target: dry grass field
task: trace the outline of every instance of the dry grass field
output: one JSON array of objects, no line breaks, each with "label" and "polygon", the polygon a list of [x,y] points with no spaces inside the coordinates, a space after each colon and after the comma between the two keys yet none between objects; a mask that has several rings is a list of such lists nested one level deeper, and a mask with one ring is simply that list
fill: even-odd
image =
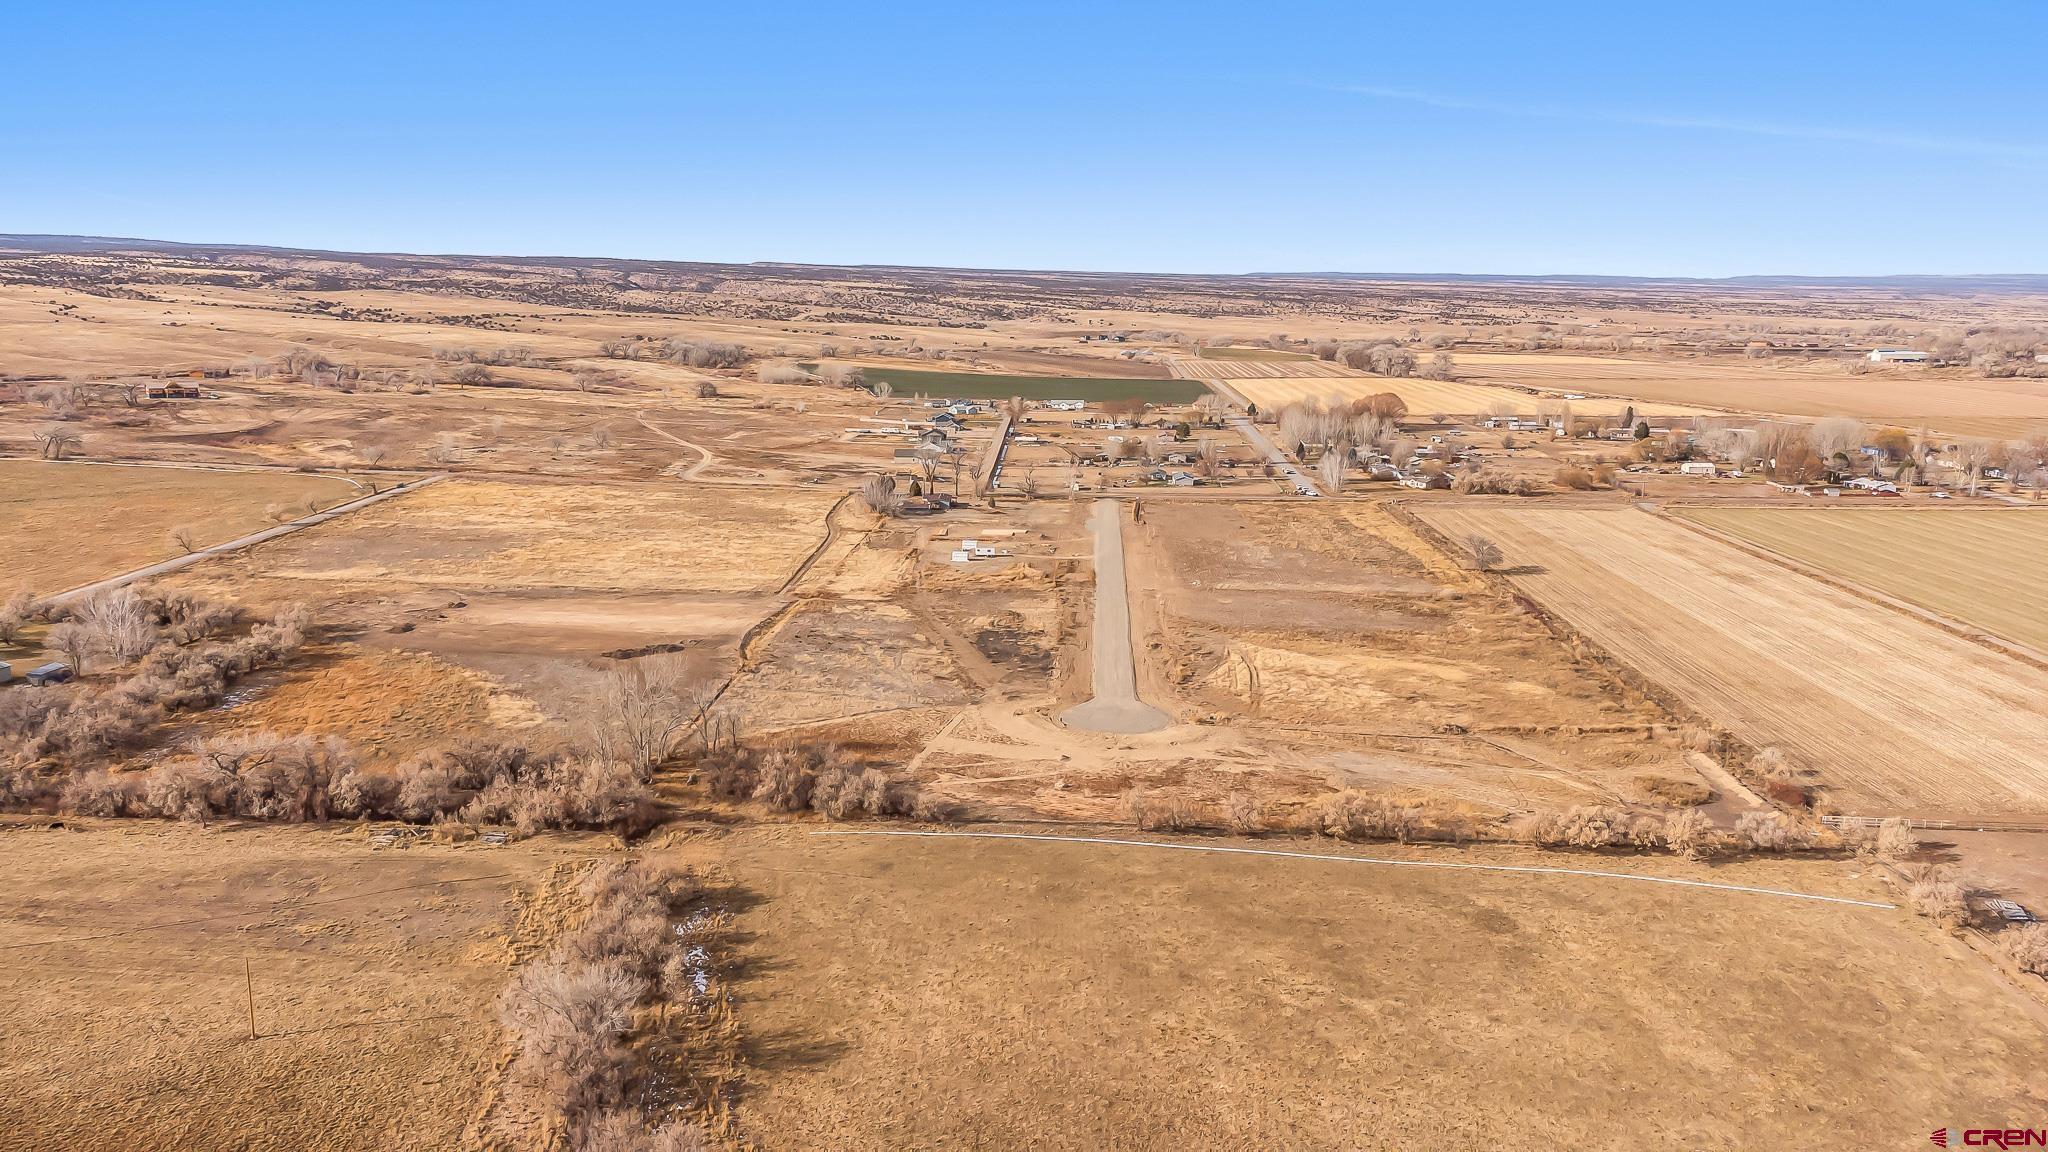
[{"label": "dry grass field", "polygon": [[196,547],[216,544],[271,526],[265,510],[275,505],[304,516],[310,504],[326,507],[355,498],[358,488],[338,477],[277,472],[117,466],[0,459],[0,554],[6,569],[0,587],[29,587],[43,594],[62,591],[183,553],[169,536],[176,526],[190,526]]},{"label": "dry grass field", "polygon": [[[1539,404],[1558,402],[1556,396],[1541,397],[1513,389],[1466,382],[1353,375],[1341,379],[1317,378],[1233,379],[1228,386],[1268,412],[1297,402],[1338,400],[1348,402],[1387,391],[1401,396],[1411,414],[1419,416],[1438,412],[1460,416],[1484,415],[1502,409],[1529,417],[1537,414]],[[1632,404],[1622,400],[1591,397],[1568,401],[1575,416],[1612,416],[1630,410],[1647,417],[1708,415],[1708,409],[1680,405],[1657,403]]]},{"label": "dry grass field", "polygon": [[1704,717],[1758,746],[1778,745],[1818,773],[1845,810],[1891,814],[1986,816],[2048,813],[2048,765],[2038,751],[2048,744],[2048,673],[1904,615],[1640,511],[1445,508],[1425,513],[1430,523],[1454,539],[1479,531],[1500,544],[1510,580],[1542,604]]},{"label": "dry grass field", "polygon": [[[1959,1116],[2039,1115],[2048,1093],[2033,1071],[2048,1054],[2039,1018],[1976,957],[1901,912],[1586,878],[1430,870],[1074,844],[820,836],[794,831],[738,833],[719,843],[724,865],[751,894],[737,925],[748,942],[737,987],[753,1067],[740,1109],[743,1131],[763,1147],[1320,1148],[1775,1146],[1824,1130],[1851,1144],[1901,1147]],[[1654,859],[1615,859],[1602,867],[1884,900],[1881,888],[1837,865],[1755,862],[1707,869]],[[1512,864],[1568,863],[1524,850],[1433,851],[1382,847],[1372,856]]]},{"label": "dry grass field", "polygon": [[[104,822],[76,831],[0,830],[0,942],[10,974],[0,985],[0,1070],[14,1086],[0,1103],[0,1148],[25,1151],[62,1148],[298,1150],[447,1149],[478,1146],[464,1135],[497,1078],[504,1043],[492,1004],[511,971],[553,927],[548,907],[524,899],[577,850],[562,842],[501,850],[436,845],[374,851],[360,830],[296,827],[215,829],[151,822]],[[249,1037],[248,986],[253,983],[258,1037]]]},{"label": "dry grass field", "polygon": [[1793,509],[1785,508],[1681,508],[1677,514],[1846,579],[1975,626],[2038,651],[2048,652],[2048,590],[2035,575],[2048,570],[2048,513],[2026,510]]},{"label": "dry grass field", "polygon": [[1665,404],[1704,405],[1752,412],[1814,417],[1849,416],[1910,428],[1929,426],[1954,435],[2019,435],[2048,428],[2048,380],[1982,379],[1911,370],[1859,376],[1837,367],[1780,367],[1739,362],[1634,359],[1537,353],[1459,353],[1454,358],[1460,377],[1476,383],[1493,382],[1555,391],[1587,391]]}]

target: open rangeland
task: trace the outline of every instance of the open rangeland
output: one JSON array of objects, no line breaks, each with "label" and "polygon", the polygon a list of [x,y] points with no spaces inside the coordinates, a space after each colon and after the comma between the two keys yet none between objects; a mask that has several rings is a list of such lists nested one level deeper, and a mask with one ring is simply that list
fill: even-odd
[{"label": "open rangeland", "polygon": [[2048,571],[2048,512],[2024,510],[1721,508],[1676,508],[1676,514],[1855,583],[1942,614],[2043,653],[2048,653],[2048,588],[2026,574]]},{"label": "open rangeland", "polygon": [[1637,510],[1550,510],[1462,507],[1426,512],[1427,521],[1455,541],[1477,532],[1499,544],[1508,580],[1708,721],[1757,746],[1778,746],[1815,772],[1841,806],[1854,812],[1990,818],[2048,813],[2048,709],[2048,672],[1950,633],[1937,625],[1864,599],[1671,522]]},{"label": "open rangeland", "polygon": [[[491,678],[481,685],[449,680],[444,695],[474,701],[480,692],[497,722],[532,723],[524,704],[498,698],[507,689],[552,699],[561,718],[574,719],[570,701],[607,653],[686,650],[713,661],[730,661],[741,635],[777,609],[779,589],[827,538],[826,516],[842,495],[822,490],[720,488],[715,502],[691,486],[671,482],[571,484],[462,477],[419,490],[309,530],[185,569],[162,582],[181,589],[260,608],[299,601],[361,646],[430,653]],[[379,739],[398,746],[421,738],[387,724]]]},{"label": "open rangeland", "polygon": [[0,1148],[25,1151],[58,1148],[417,1149],[424,1152],[480,1146],[471,1128],[496,1090],[505,1049],[493,1002],[516,966],[547,940],[564,911],[532,898],[558,866],[579,853],[564,841],[503,850],[435,844],[375,850],[361,829],[104,822],[77,829],[0,831],[0,944],[10,973],[0,984],[0,1068],[15,1087],[0,1104]]},{"label": "open rangeland", "polygon": [[[1038,1147],[1453,1147],[1632,1149],[1674,1143],[1764,1148],[1823,1128],[1850,1142],[1902,1147],[1958,1116],[2036,1115],[2048,1108],[2048,1090],[2032,1072],[2048,1054],[2038,1008],[1960,945],[1900,911],[1588,877],[1426,869],[1091,844],[815,835],[794,829],[731,834],[715,846],[747,896],[737,925],[746,943],[736,987],[752,1067],[739,1111],[743,1133],[765,1148]],[[1884,889],[1842,865],[1758,861],[1712,868],[1622,856],[1591,867],[1887,901]],[[1464,864],[1588,866],[1585,860],[1522,850],[1428,850],[1388,846],[1355,855]],[[1300,843],[1218,840],[1201,844],[1299,849]]]},{"label": "open rangeland", "polygon": [[1496,414],[1536,416],[1540,405],[1553,408],[1566,403],[1575,416],[1617,416],[1626,411],[1649,417],[1705,415],[1707,409],[1663,403],[1635,403],[1610,398],[1586,397],[1565,402],[1554,396],[1538,396],[1519,390],[1469,382],[1353,375],[1340,378],[1231,379],[1227,386],[1264,410],[1273,411],[1291,404],[1307,402],[1349,402],[1386,392],[1400,396],[1411,414],[1442,413],[1467,417]]},{"label": "open rangeland", "polygon": [[1736,361],[1698,361],[1527,353],[1459,352],[1454,358],[1460,377],[1475,383],[1500,383],[1557,392],[1584,391],[1664,404],[1705,405],[1751,412],[1813,417],[1848,416],[1915,429],[1926,425],[1954,435],[2018,435],[2048,429],[2048,386],[2038,379],[1982,379],[1905,368],[1856,376],[1840,365],[1795,366],[1757,365]]},{"label": "open rangeland", "polygon": [[0,586],[29,588],[46,595],[184,554],[186,547],[171,538],[176,529],[189,529],[192,548],[215,545],[273,525],[275,515],[290,518],[350,500],[362,492],[341,477],[283,472],[161,467],[129,467],[66,462],[0,460],[0,557],[5,567]]}]

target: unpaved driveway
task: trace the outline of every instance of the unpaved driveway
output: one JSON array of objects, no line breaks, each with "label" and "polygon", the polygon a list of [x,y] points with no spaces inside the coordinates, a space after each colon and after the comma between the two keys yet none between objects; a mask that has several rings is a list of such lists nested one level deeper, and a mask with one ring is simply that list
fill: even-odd
[{"label": "unpaved driveway", "polygon": [[1061,722],[1070,728],[1115,733],[1146,733],[1170,726],[1173,720],[1167,714],[1142,702],[1137,695],[1128,597],[1125,578],[1119,500],[1097,499],[1093,516],[1096,592],[1093,635],[1093,699],[1064,712]]}]

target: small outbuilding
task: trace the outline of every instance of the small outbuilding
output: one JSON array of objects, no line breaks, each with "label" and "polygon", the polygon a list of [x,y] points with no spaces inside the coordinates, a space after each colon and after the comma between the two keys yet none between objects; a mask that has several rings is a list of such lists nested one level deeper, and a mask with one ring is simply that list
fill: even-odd
[{"label": "small outbuilding", "polygon": [[27,671],[26,680],[30,685],[41,686],[68,681],[74,677],[73,669],[69,665],[62,662],[50,662]]}]

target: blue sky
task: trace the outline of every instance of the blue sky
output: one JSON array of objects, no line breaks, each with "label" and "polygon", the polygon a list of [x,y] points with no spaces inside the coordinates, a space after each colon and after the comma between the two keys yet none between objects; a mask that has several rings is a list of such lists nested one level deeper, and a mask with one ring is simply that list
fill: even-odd
[{"label": "blue sky", "polygon": [[0,108],[0,229],[350,249],[1157,271],[1367,271],[1719,275],[2048,272],[2048,6],[2029,3],[1685,5],[931,4],[507,4],[41,4],[13,10]]}]

